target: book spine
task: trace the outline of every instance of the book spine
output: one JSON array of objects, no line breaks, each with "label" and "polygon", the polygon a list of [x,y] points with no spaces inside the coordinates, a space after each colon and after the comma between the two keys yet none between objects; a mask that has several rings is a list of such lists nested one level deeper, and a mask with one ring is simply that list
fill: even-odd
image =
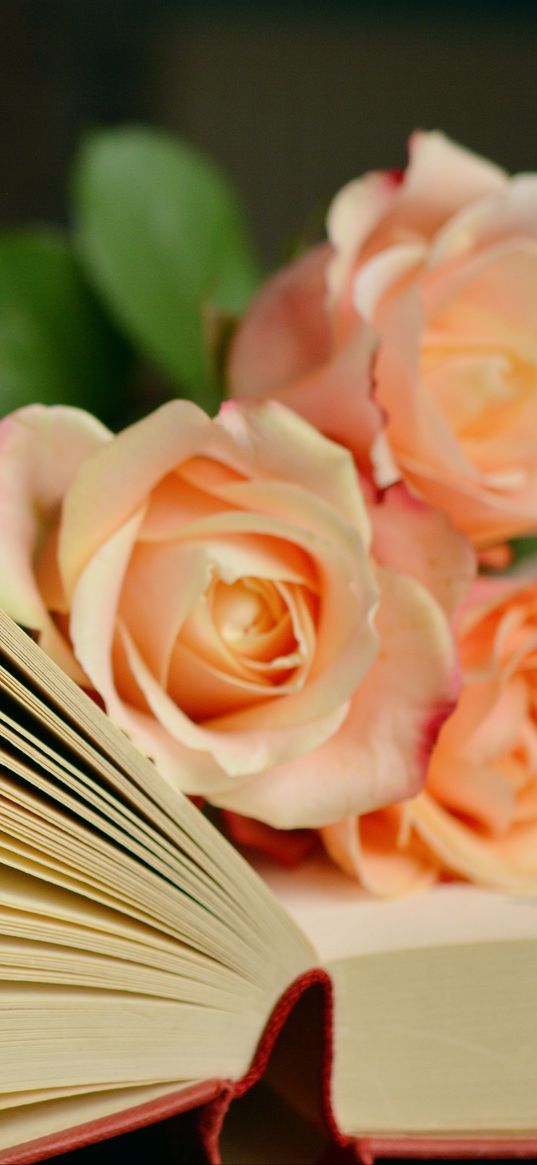
[{"label": "book spine", "polygon": [[[296,979],[281,997],[267,1021],[249,1070],[243,1078],[218,1095],[212,1103],[205,1105],[199,1116],[199,1131],[209,1165],[223,1165],[220,1150],[220,1139],[226,1116],[231,1104],[237,1101],[266,1075],[280,1037],[285,1038],[294,1010],[312,988],[320,989],[320,997],[322,1001],[320,1023],[321,1048],[318,1070],[316,1064],[313,1071],[317,1077],[312,1088],[316,1123],[327,1133],[335,1148],[351,1150],[348,1160],[352,1160],[353,1139],[343,1134],[338,1127],[332,1107],[331,1086],[333,1049],[333,992],[331,978],[322,968],[314,968]],[[296,1056],[296,1069],[301,1072],[312,1065],[301,1065],[301,1046],[290,1047],[291,1054]]]}]

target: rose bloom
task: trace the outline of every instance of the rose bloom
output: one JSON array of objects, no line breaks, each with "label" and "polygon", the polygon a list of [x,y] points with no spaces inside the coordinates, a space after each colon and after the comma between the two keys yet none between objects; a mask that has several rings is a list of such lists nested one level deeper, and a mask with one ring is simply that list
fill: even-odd
[{"label": "rose bloom", "polygon": [[412,801],[323,829],[323,840],[330,854],[347,873],[359,878],[368,889],[380,894],[396,894],[434,881],[446,873],[506,891],[537,893],[537,574],[530,581],[479,579],[459,615],[458,638],[465,682],[456,708],[443,727],[429,765],[425,789]]},{"label": "rose bloom", "polygon": [[8,417],[0,426],[0,522],[3,528],[0,601],[20,623],[38,631],[43,647],[79,681],[96,690],[113,720],[154,760],[160,773],[182,790],[278,827],[318,826],[415,794],[421,785],[431,747],[455,694],[456,666],[449,616],[466,585],[471,566],[467,541],[398,486],[378,505],[372,549],[371,525],[352,457],[279,403],[247,408],[228,403],[214,421],[188,401],[173,401],[115,437],[81,410],[32,406]]},{"label": "rose bloom", "polygon": [[276,397],[351,448],[362,465],[371,455],[378,482],[384,484],[400,476],[428,502],[444,511],[480,548],[537,528],[537,175],[509,177],[500,169],[434,133],[417,133],[411,138],[409,163],[403,175],[373,172],[345,187],[336,197],[328,215],[329,246],[315,249],[269,280],[240,327],[230,353],[229,378],[234,397]]}]

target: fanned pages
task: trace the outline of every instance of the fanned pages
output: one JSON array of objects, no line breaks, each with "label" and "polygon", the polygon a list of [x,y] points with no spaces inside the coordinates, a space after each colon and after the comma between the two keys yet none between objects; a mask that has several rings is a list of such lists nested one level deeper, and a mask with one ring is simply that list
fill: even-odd
[{"label": "fanned pages", "polygon": [[[219,1162],[218,1135],[227,1106],[265,1072],[264,1090],[247,1112],[294,1111],[307,1125],[314,1145],[322,1109],[326,1131],[342,1145],[358,1138],[364,1161],[374,1148],[385,1155],[537,1154],[537,912],[535,899],[512,897],[461,885],[445,885],[410,899],[376,902],[319,857],[290,872],[265,865],[256,873],[186,798],[169,786],[85,694],[58,670],[25,633],[0,613],[0,1165],[23,1165],[187,1107],[208,1104],[202,1121],[208,1161]],[[312,1047],[313,1013],[295,1005],[308,983],[325,997],[324,1073]],[[221,1144],[239,1144],[243,1126],[237,1105]],[[290,1045],[267,1064],[269,1051],[282,1026]],[[251,1144],[242,1160],[263,1159]],[[323,1088],[305,1088],[316,1073]]]},{"label": "fanned pages", "polygon": [[83,692],[79,691],[6,616],[0,615],[1,738],[0,751],[0,1046],[10,1053],[0,1056],[0,1144],[2,1148],[114,1110],[131,1104],[211,1078],[236,1079],[247,1071],[268,1014],[283,991],[315,959],[311,947],[252,870],[182,795],[166,784]]}]

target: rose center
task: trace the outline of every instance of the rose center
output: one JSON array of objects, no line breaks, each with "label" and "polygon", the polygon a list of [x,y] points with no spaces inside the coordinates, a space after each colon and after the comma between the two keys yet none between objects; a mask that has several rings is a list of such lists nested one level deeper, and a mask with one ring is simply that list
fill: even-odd
[{"label": "rose center", "polygon": [[317,603],[315,597],[301,584],[248,576],[227,583],[216,573],[182,625],[175,645],[169,676],[168,690],[174,699],[189,716],[199,722],[220,717],[263,700],[298,690],[305,682],[315,656]]},{"label": "rose center", "polygon": [[[213,620],[223,640],[231,645],[239,643],[244,637],[248,637],[268,631],[274,622],[274,609],[272,612],[262,584],[252,579],[244,579],[228,585],[218,580],[213,598],[212,608]],[[284,612],[278,611],[279,616]]]}]

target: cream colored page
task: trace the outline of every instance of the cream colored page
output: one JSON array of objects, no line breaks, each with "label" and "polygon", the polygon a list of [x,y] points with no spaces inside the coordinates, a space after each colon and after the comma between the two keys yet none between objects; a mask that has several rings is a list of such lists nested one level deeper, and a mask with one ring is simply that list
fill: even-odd
[{"label": "cream colored page", "polygon": [[386,901],[373,900],[329,864],[315,860],[290,873],[264,863],[263,872],[271,887],[314,944],[333,981],[335,1004],[332,1098],[339,1126],[348,1134],[397,1134],[497,1135],[537,1131],[537,900],[498,894],[466,885],[443,885],[416,896]]},{"label": "cream colored page", "polygon": [[340,1127],[350,1134],[485,1136],[533,1134],[537,1129],[537,943],[528,941],[482,943],[384,953],[336,963],[330,967],[335,989],[336,1022],[334,1031],[333,1106]]},{"label": "cream colored page", "polygon": [[444,884],[420,894],[397,899],[381,900],[372,898],[348,877],[322,859],[314,859],[291,871],[267,862],[257,863],[257,868],[274,893],[316,949],[322,962],[385,951],[499,939],[537,939],[537,898],[506,895],[462,884]]},{"label": "cream colored page", "polygon": [[197,1081],[184,1081],[178,1089],[163,1089],[163,1085],[130,1089],[114,1089],[74,1098],[55,1100],[47,1105],[30,1103],[7,1114],[0,1113],[0,1151],[66,1130],[80,1124],[104,1118],[136,1106],[158,1100],[168,1093],[189,1089]]}]

